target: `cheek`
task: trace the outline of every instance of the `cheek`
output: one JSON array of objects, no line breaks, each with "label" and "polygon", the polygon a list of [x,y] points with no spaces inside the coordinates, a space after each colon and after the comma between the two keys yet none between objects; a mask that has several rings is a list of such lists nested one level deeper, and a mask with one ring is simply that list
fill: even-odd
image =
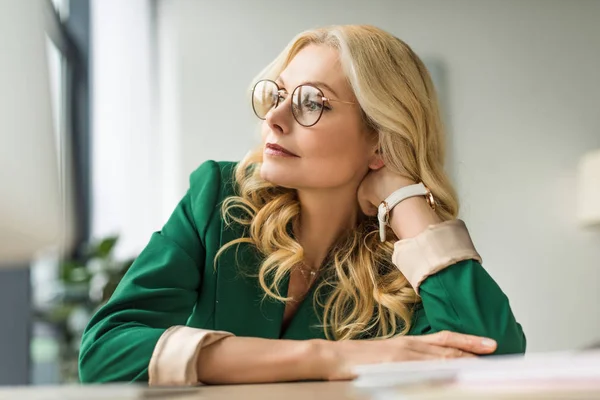
[{"label": "cheek", "polygon": [[368,155],[367,144],[361,132],[350,128],[346,129],[342,126],[339,126],[334,129],[328,129],[325,127],[321,130],[313,132],[305,136],[302,144],[304,158],[312,160],[316,162],[341,162],[353,164],[360,164],[367,161]]},{"label": "cheek", "polygon": [[303,140],[303,156],[302,161],[313,176],[324,184],[328,183],[335,185],[361,178],[368,171],[369,148],[361,132],[338,129],[334,130],[330,129],[319,132],[313,132]]}]

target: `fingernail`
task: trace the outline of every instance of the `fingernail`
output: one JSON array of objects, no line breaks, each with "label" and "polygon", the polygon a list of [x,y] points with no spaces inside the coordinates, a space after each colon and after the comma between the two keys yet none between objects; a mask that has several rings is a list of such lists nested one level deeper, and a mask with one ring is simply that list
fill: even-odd
[{"label": "fingernail", "polygon": [[496,342],[493,340],[492,339],[484,338],[481,343],[483,347],[493,348],[496,347]]}]

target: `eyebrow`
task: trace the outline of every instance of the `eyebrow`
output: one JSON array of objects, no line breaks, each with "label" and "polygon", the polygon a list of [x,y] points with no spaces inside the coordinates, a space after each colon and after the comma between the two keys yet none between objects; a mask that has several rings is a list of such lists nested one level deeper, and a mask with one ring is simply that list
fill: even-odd
[{"label": "eyebrow", "polygon": [[[301,85],[305,85],[307,84],[315,86],[319,88],[323,87],[324,88],[331,92],[334,96],[338,97],[338,96],[334,89],[330,86],[324,82],[320,81],[306,81],[300,84]],[[282,78],[278,76],[277,80],[282,83],[280,84],[285,87],[285,84]]]}]

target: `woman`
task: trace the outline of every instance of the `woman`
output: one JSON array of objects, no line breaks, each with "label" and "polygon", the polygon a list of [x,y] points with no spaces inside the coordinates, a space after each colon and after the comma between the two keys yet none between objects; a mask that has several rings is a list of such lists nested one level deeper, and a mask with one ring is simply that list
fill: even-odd
[{"label": "woman", "polygon": [[83,337],[79,371],[83,382],[148,381],[152,385],[176,385],[206,383],[241,383],[352,378],[352,367],[359,364],[525,352],[525,338],[504,294],[482,267],[464,224],[456,219],[458,208],[455,194],[443,170],[444,152],[441,123],[434,87],[423,63],[404,42],[379,29],[367,26],[338,26],[301,33],[260,75],[253,87],[252,107],[262,121],[262,145],[238,164],[206,162],[191,175],[189,190],[162,230],[154,234],[107,304],[93,317]]}]

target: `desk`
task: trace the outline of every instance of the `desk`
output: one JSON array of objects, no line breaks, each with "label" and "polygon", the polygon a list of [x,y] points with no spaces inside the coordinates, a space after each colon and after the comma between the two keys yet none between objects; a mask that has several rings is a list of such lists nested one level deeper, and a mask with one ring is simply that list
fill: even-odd
[{"label": "desk", "polygon": [[40,386],[4,388],[0,387],[0,400],[16,399],[39,400],[139,400],[145,399],[152,400],[257,400],[269,399],[280,400],[309,400],[316,399],[339,400],[370,400],[366,396],[358,394],[350,382],[308,382],[302,383],[251,385],[205,386],[194,388],[170,389],[148,389],[140,386],[128,385],[97,385],[75,386]]},{"label": "desk", "polygon": [[209,400],[229,400],[234,399],[255,400],[268,399],[291,400],[328,399],[329,400],[367,400],[367,396],[360,396],[350,382],[306,382],[304,383],[270,384],[266,385],[215,386],[207,387],[199,393],[203,396],[198,398]]},{"label": "desk", "polygon": [[209,386],[193,388],[171,389],[152,389],[131,385],[73,386],[0,388],[0,400],[24,399],[31,400],[225,400],[311,400],[315,399],[334,400],[376,400],[381,399],[424,400],[449,399],[453,400],[508,399],[512,400],[549,399],[561,400],[566,399],[575,400],[600,399],[600,390],[592,388],[585,390],[560,389],[549,392],[522,391],[510,393],[499,391],[474,392],[450,386],[446,386],[406,389],[401,394],[397,391],[393,391],[386,396],[371,397],[357,391],[350,382],[309,382],[300,383],[253,385]]}]

